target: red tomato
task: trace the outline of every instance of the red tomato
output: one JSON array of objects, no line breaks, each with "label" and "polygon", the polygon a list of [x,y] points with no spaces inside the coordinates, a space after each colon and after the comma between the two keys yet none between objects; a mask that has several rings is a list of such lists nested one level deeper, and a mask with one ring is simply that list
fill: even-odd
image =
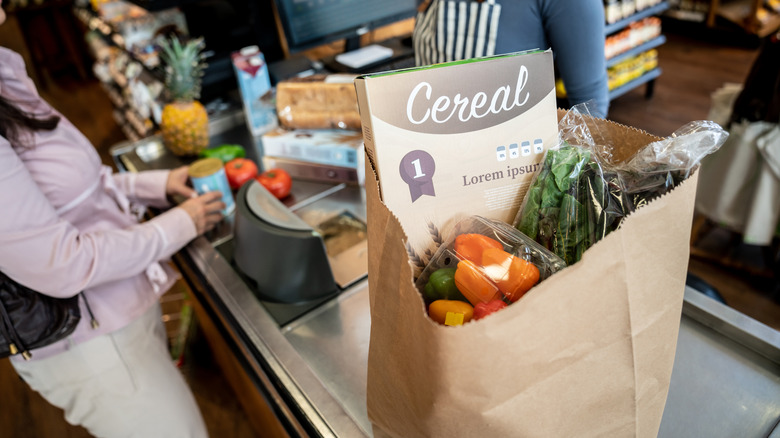
[{"label": "red tomato", "polygon": [[483,318],[488,315],[495,312],[507,307],[507,303],[499,299],[498,299],[487,302],[481,302],[477,304],[474,308],[473,313],[473,319],[476,320]]},{"label": "red tomato", "polygon": [[282,169],[270,169],[257,176],[256,180],[262,184],[267,189],[278,199],[282,199],[289,195],[292,183],[292,180],[288,172]]},{"label": "red tomato", "polygon": [[225,172],[231,189],[236,190],[240,188],[246,182],[256,177],[258,173],[258,169],[256,165],[252,160],[245,158],[236,158],[225,163]]}]

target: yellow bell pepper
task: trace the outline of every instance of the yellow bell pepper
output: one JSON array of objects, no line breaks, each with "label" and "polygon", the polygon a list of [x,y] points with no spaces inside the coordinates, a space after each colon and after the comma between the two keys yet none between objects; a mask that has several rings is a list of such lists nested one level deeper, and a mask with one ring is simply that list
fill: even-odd
[{"label": "yellow bell pepper", "polygon": [[473,307],[466,302],[454,300],[436,300],[430,304],[428,309],[430,318],[442,325],[454,326],[464,324],[470,321],[473,316]]}]

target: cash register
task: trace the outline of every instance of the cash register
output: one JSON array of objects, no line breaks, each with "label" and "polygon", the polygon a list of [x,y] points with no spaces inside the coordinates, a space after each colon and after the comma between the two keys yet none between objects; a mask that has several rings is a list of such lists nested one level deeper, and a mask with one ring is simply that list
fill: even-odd
[{"label": "cash register", "polygon": [[[286,59],[268,64],[273,83],[291,77],[319,73],[354,73],[359,74],[414,66],[414,60],[411,36],[389,38],[383,41],[361,44],[361,37],[375,29],[414,17],[417,12],[417,0],[363,0],[358,2],[346,0],[274,0],[276,11],[288,52]],[[302,55],[303,51],[319,46],[344,41],[343,52],[317,60],[312,60]]]}]

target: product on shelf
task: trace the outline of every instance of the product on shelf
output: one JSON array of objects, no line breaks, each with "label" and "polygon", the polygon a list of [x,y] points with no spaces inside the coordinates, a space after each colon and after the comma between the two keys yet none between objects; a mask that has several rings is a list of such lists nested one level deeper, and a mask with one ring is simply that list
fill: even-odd
[{"label": "product on shelf", "polygon": [[640,77],[644,74],[654,69],[658,66],[658,53],[656,49],[652,49],[627,59],[607,69],[609,89],[612,90],[628,83]]},{"label": "product on shelf", "polygon": [[100,18],[111,25],[107,28],[103,25],[100,32],[111,33],[110,37],[114,43],[131,53],[149,67],[156,67],[159,63],[158,53],[160,39],[171,35],[188,36],[188,29],[186,19],[182,11],[178,8],[173,8],[151,12],[130,3],[119,0],[103,3],[95,8]]},{"label": "product on shelf", "polygon": [[100,61],[112,56],[112,52],[118,51],[119,49],[108,44],[104,39],[100,33],[94,30],[90,30],[85,35],[85,41],[90,52],[94,59]]},{"label": "product on shelf", "polygon": [[151,134],[155,124],[159,124],[162,109],[161,94],[163,84],[138,62],[129,56],[127,52],[116,46],[107,44],[99,32],[89,31],[86,39],[91,52],[95,59],[92,70],[95,75],[101,82],[112,104],[123,114],[120,120],[126,130],[134,131],[134,137],[145,136]]},{"label": "product on shelf", "polygon": [[335,128],[355,130],[360,130],[360,118],[355,90],[353,83],[355,75],[334,74],[330,75],[314,75],[302,78],[293,78],[277,83],[276,109],[281,126],[288,128],[319,129]]},{"label": "product on shelf", "polygon": [[147,74],[140,74],[129,81],[127,89],[129,92],[127,98],[128,104],[137,111],[139,115],[145,119],[154,120],[155,123],[159,124],[161,119],[162,105],[161,101],[162,97],[162,84],[158,81]]},{"label": "product on shelf", "polygon": [[623,17],[628,17],[634,14],[637,10],[636,1],[634,0],[621,0],[621,12]]},{"label": "product on shelf", "polygon": [[680,20],[692,22],[703,22],[705,21],[710,10],[711,0],[672,0],[670,3],[670,7],[665,14],[670,17]]},{"label": "product on shelf", "polygon": [[114,83],[121,88],[125,87],[127,84],[127,79],[125,73],[125,71],[130,61],[130,57],[126,52],[119,50],[113,52],[111,57],[107,61],[108,71]]},{"label": "product on shelf", "polygon": [[[608,87],[610,91],[620,87],[642,76],[658,67],[658,53],[656,49],[651,49],[636,55],[628,58],[612,66],[607,69],[608,79]],[[566,98],[567,95],[563,81],[558,77],[555,82],[556,98]]]},{"label": "product on shelf", "polygon": [[661,3],[662,0],[604,0],[605,16],[606,23],[612,24],[629,17],[637,12]]},{"label": "product on shelf", "polygon": [[648,17],[632,23],[626,28],[618,32],[607,37],[605,44],[605,57],[609,59],[651,40],[661,35],[661,20],[657,17]]},{"label": "product on shelf", "polygon": [[620,4],[620,0],[604,0],[605,13],[605,17],[606,23],[611,24],[616,22],[622,19],[622,9]]},{"label": "product on shelf", "polygon": [[110,1],[97,1],[92,3],[93,8],[104,21],[114,24],[135,19],[148,19],[150,14],[144,9],[127,1],[117,0]]}]

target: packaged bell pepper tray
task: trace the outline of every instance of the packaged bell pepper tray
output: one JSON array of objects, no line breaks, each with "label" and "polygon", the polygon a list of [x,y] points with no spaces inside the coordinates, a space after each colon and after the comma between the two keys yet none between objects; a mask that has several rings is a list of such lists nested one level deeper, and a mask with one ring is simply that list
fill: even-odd
[{"label": "packaged bell pepper tray", "polygon": [[439,247],[415,283],[423,296],[430,317],[441,324],[453,326],[480,319],[518,301],[535,286],[566,266],[562,259],[513,227],[505,223],[476,216],[472,216],[458,222],[449,236]]},{"label": "packaged bell pepper tray", "polygon": [[[483,225],[497,221],[514,226],[550,151],[561,149],[558,123],[567,113],[556,109],[551,51],[533,51],[358,77],[356,85],[366,152],[366,188],[368,227],[368,273],[371,319],[367,385],[367,409],[374,436],[412,437],[495,436],[549,437],[568,436],[657,436],[671,379],[684,293],[697,175],[691,168],[677,182],[615,218],[619,225],[593,239],[561,268],[563,257],[534,238],[491,250],[492,243],[474,241],[453,252],[455,235],[477,234],[501,241],[492,228],[458,230],[459,222],[477,216]],[[513,302],[506,293],[476,292],[500,308],[487,308],[487,316],[461,324],[446,324],[459,310],[434,308],[429,316],[429,304],[438,299],[465,303],[449,285],[455,273],[442,270],[426,295],[425,287],[437,271],[462,265],[476,246],[481,258],[513,260],[502,254],[521,255],[526,247],[547,260],[536,264],[540,280]],[[592,142],[587,148],[603,173],[625,167],[638,152],[662,139],[630,127],[586,116],[570,127],[580,128]],[[575,194],[561,179],[556,192]],[[622,192],[605,190],[606,195],[626,200]],[[476,269],[483,273],[488,262],[481,260]],[[456,266],[447,265],[447,257],[458,258]],[[475,284],[470,277],[461,279],[460,284]],[[594,233],[601,221],[586,226]]]}]

